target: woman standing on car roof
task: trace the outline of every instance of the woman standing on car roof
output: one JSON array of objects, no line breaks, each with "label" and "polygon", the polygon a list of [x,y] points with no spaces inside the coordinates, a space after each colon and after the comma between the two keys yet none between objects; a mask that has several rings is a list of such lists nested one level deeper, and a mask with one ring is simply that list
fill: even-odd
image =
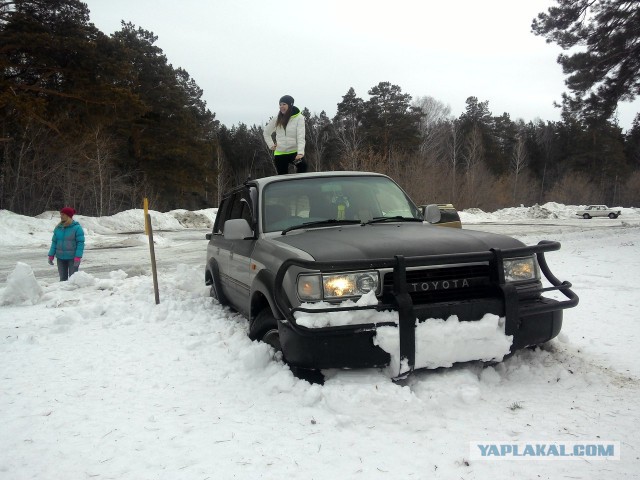
[{"label": "woman standing on car roof", "polygon": [[[279,113],[266,126],[264,130],[264,137],[266,142],[270,149],[274,151],[274,161],[278,175],[287,174],[289,165],[294,164],[296,168],[296,173],[303,173],[307,171],[307,164],[304,158],[305,138],[305,120],[299,109],[293,105],[295,100],[289,95],[285,95],[279,99]],[[273,142],[272,135],[275,131],[277,140]]]}]

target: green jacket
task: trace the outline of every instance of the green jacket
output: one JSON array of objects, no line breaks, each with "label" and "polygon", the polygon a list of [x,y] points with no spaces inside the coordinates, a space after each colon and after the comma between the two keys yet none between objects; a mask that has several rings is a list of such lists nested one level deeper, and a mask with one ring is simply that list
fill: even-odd
[{"label": "green jacket", "polygon": [[79,223],[74,220],[70,225],[66,226],[60,222],[55,228],[53,233],[52,242],[48,255],[55,256],[59,259],[64,260],[71,260],[77,257],[83,257],[85,239],[83,230]]}]

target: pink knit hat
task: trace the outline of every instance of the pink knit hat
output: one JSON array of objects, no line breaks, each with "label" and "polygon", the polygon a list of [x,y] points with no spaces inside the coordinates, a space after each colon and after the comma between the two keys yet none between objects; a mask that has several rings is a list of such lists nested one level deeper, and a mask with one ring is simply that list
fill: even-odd
[{"label": "pink knit hat", "polygon": [[72,207],[65,207],[60,210],[60,213],[64,214],[71,218],[73,217],[76,212]]}]

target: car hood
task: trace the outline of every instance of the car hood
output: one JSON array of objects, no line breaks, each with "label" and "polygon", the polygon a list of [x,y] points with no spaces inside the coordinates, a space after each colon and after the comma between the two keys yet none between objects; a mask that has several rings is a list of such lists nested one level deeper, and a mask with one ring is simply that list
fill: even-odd
[{"label": "car hood", "polygon": [[391,258],[395,255],[402,255],[406,257],[455,253],[462,253],[486,251],[492,248],[504,249],[524,246],[523,243],[511,237],[472,230],[437,227],[427,224],[405,223],[359,225],[311,229],[297,231],[273,238],[274,242],[281,242],[306,252],[318,261],[357,260],[379,258]]}]

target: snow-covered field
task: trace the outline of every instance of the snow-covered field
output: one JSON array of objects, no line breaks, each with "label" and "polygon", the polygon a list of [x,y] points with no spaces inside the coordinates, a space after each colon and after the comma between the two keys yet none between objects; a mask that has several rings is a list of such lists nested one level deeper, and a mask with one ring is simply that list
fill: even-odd
[{"label": "snow-covered field", "polygon": [[[578,220],[573,216],[577,207],[546,203],[543,207],[520,207],[491,212],[461,211],[464,227],[511,234],[531,245],[542,239],[560,240],[563,249],[546,255],[552,271],[561,279],[571,281],[580,298],[580,306],[566,311],[562,334],[543,349],[522,351],[493,367],[474,363],[418,373],[395,383],[381,370],[328,371],[322,387],[295,378],[267,345],[247,339],[247,321],[211,301],[204,283],[205,235],[216,211],[152,213],[161,304],[155,305],[147,239],[141,209],[101,218],[77,216],[88,237],[81,270],[67,283],[58,283],[56,269],[46,264],[46,253],[58,213],[49,211],[33,219],[0,210],[0,398],[0,479],[298,479],[615,479],[640,477],[640,306],[637,280],[640,270],[640,211],[626,208],[619,219]],[[595,458],[504,460],[473,458],[471,442],[569,442],[620,442],[620,460]]]}]

